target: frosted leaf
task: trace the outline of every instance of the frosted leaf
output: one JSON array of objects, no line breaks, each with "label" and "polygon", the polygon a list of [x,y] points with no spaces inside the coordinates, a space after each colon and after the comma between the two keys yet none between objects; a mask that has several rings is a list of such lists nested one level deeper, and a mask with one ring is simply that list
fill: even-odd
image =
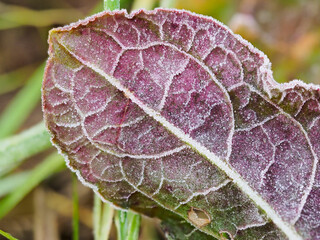
[{"label": "frosted leaf", "polygon": [[265,55],[219,22],[211,18],[180,10],[157,9],[152,11],[141,10],[128,14],[124,11],[103,12],[65,27],[54,29],[50,32],[49,53],[42,93],[44,117],[53,142],[66,159],[70,168],[77,173],[82,182],[100,194],[101,198],[125,209],[129,208],[150,216],[162,219],[164,231],[168,237],[179,239],[210,239],[226,236],[233,239],[320,239],[320,173],[318,159],[320,155],[320,87],[295,80],[287,84],[278,84],[273,79],[269,61]]}]

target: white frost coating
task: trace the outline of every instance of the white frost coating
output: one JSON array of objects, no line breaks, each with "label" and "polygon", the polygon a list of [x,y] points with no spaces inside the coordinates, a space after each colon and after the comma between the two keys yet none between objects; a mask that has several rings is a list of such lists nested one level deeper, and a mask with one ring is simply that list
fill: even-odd
[{"label": "white frost coating", "polygon": [[[78,178],[84,186],[90,187],[102,200],[102,201],[107,203],[111,205],[113,208],[124,211],[129,211],[127,210],[121,209],[121,208],[117,206],[112,202],[106,200],[99,192],[99,190],[97,186],[93,184],[87,182],[82,176],[80,172],[80,170],[75,169],[71,166],[69,158],[67,154],[63,152],[60,148],[53,140],[54,138],[52,133],[48,126],[47,121],[45,121],[45,126],[48,132],[50,132],[50,141],[53,146],[55,146],[58,151],[59,154],[63,156],[66,162],[67,167],[73,172],[77,175]],[[53,61],[52,56],[49,56],[49,57],[46,62],[45,72],[49,71],[48,70],[49,65],[47,64],[51,61]],[[43,96],[44,96],[43,92],[44,90],[42,86],[41,90],[42,102],[44,102]],[[44,105],[42,105],[42,110],[44,113]],[[6,147],[3,143],[0,147]],[[82,65],[81,68],[83,67]]]},{"label": "white frost coating", "polygon": [[320,120],[320,116],[319,116],[315,118],[312,122],[308,128],[308,130],[312,129],[315,125],[317,121],[319,121]]},{"label": "white frost coating", "polygon": [[265,175],[270,168],[275,162],[275,154],[276,148],[272,142],[264,127],[262,126],[259,127],[261,128],[263,132],[266,136],[270,145],[271,145],[273,150],[272,151],[272,158],[271,160],[267,165],[261,172],[260,175],[260,179],[261,179],[259,183],[260,188],[264,182]]},{"label": "white frost coating", "polygon": [[69,102],[69,99],[68,98],[64,98],[64,99],[59,100],[61,101],[56,101],[52,103],[50,103],[52,107],[56,107],[60,105],[65,104]]},{"label": "white frost coating", "polygon": [[106,149],[102,149],[101,147],[94,143],[98,142],[93,140],[89,138],[88,138],[91,143],[100,150],[114,156],[121,158],[128,157],[136,159],[156,159],[168,156],[181,151],[184,149],[188,148],[189,147],[184,145],[171,150],[162,152],[157,154],[152,154],[146,155],[148,154],[134,155],[125,153],[121,154],[122,153],[116,153],[112,151]]},{"label": "white frost coating", "polygon": [[160,112],[163,108],[165,104],[166,98],[167,100],[168,93],[174,77],[182,73],[186,68],[190,60],[191,59],[187,58],[187,61],[183,63],[181,68],[175,73],[170,76],[168,80],[165,84],[165,87],[163,97],[158,107],[158,108]]},{"label": "white frost coating", "polygon": [[192,195],[188,197],[189,198],[184,201],[180,202],[178,206],[174,208],[175,210],[179,208],[180,206],[185,204],[189,202],[195,197],[202,195],[204,196],[210,193],[211,192],[217,191],[218,190],[225,186],[232,181],[228,179],[226,180],[219,185],[217,186],[212,187],[203,191],[199,191],[194,193],[192,193]]},{"label": "white frost coating", "polygon": [[294,228],[284,221],[260,195],[250,187],[246,181],[224,161],[211,152],[206,148],[194,140],[187,134],[186,134],[180,129],[176,127],[170,123],[157,112],[147,106],[134,96],[134,94],[128,90],[128,89],[121,85],[120,81],[106,74],[105,72],[93,65],[80,59],[73,53],[66,48],[65,48],[68,52],[82,63],[90,68],[105,78],[115,87],[121,91],[127,96],[143,110],[150,116],[152,117],[187,144],[197,150],[200,154],[204,156],[219,168],[224,171],[229,178],[233,179],[236,185],[254,201],[260,208],[264,210],[269,218],[288,236],[290,240],[302,240],[303,238],[298,234]]},{"label": "white frost coating", "polygon": [[118,55],[117,54],[116,60],[115,60],[113,65],[112,66],[111,70],[110,71],[111,74],[113,75],[119,62],[121,57],[123,54],[125,50],[122,48]]},{"label": "white frost coating", "polygon": [[259,240],[262,240],[266,238],[267,236],[272,234],[276,232],[273,231],[271,232],[269,232],[260,238]]},{"label": "white frost coating", "polygon": [[[306,99],[304,102],[303,100],[303,104],[301,104],[299,108],[295,114],[294,113],[294,117],[297,117],[298,115],[301,111],[304,106],[305,102],[306,104]],[[314,98],[309,98],[311,99],[307,99],[309,100],[314,99],[312,100],[317,100]],[[300,98],[302,98],[301,94],[299,92]],[[319,108],[319,105],[318,106]]]},{"label": "white frost coating", "polygon": [[157,194],[158,194],[162,187],[164,179],[165,179],[163,175],[164,170],[163,166],[163,162],[161,161],[160,161],[161,165],[160,167],[161,171],[160,170],[161,174],[161,177],[159,185],[155,192],[154,192],[150,195],[153,196]]},{"label": "white frost coating", "polygon": [[312,90],[319,89],[319,85],[318,85],[311,83],[306,83],[300,80],[296,79],[294,80],[292,80],[292,81],[280,84],[277,85],[277,86],[280,90],[285,91],[285,90],[293,88],[297,86],[300,86],[308,90]]},{"label": "white frost coating", "polygon": [[103,105],[99,108],[95,110],[91,111],[89,111],[85,114],[82,115],[85,117],[83,120],[84,121],[85,119],[86,118],[90,116],[97,114],[105,110],[108,105],[113,99],[116,96],[114,95],[112,96],[107,99],[106,100],[105,104]]},{"label": "white frost coating", "polygon": [[[294,229],[281,219],[271,207],[243,180],[241,176],[232,169],[229,165],[195,141],[188,135],[184,133],[173,125],[169,123],[155,111],[149,108],[145,105],[131,93],[121,85],[119,81],[107,75],[102,71],[88,63],[84,63],[89,67],[106,78],[113,85],[130,97],[133,102],[137,104],[149,115],[166,127],[183,141],[192,146],[200,153],[209,159],[213,163],[224,171],[253,201],[262,208],[280,229],[291,239],[302,239]],[[271,90],[276,88],[283,90],[297,86],[302,86],[308,89],[318,89],[319,87],[313,84],[306,84],[298,80],[295,80],[286,84],[279,84],[273,80],[272,75],[271,64],[265,54],[255,48],[248,42],[238,35],[234,34],[229,28],[213,18],[195,14],[188,11],[181,11],[203,19],[212,21],[219,25],[234,36],[238,41],[247,46],[249,50],[262,56],[264,62],[259,71],[261,75],[265,74],[267,76],[263,84],[264,90],[271,97]],[[99,17],[104,15],[106,13],[100,13],[87,18],[83,21],[75,23],[63,28],[63,31],[77,27],[80,25],[85,25]],[[144,11],[147,14],[154,14],[156,11],[165,9],[158,9],[154,11],[137,10],[128,15],[125,11],[114,11],[109,13],[110,15],[119,14],[123,14],[129,19],[138,14]],[[316,165],[319,159],[315,158],[310,184],[305,192],[305,198],[302,200],[306,200],[309,193],[314,182]],[[305,202],[306,201],[302,201],[301,210]],[[311,150],[314,155],[314,153],[312,146]],[[307,137],[308,143],[310,143],[310,141]]]},{"label": "white frost coating", "polygon": [[240,81],[241,79],[240,83],[244,83],[244,75],[243,68],[241,67],[242,65],[239,59],[235,53],[233,51],[227,50],[227,54],[228,54],[232,55],[237,62],[238,65],[239,63],[240,71]]},{"label": "white frost coating", "polygon": [[[193,171],[193,168],[202,163],[199,161],[195,163],[194,162],[191,166],[190,164],[189,172],[185,175],[184,179],[187,180],[190,176]],[[189,187],[188,185],[188,188],[190,191]]]},{"label": "white frost coating", "polygon": [[186,234],[184,235],[189,238],[197,229],[198,228],[194,228],[190,233]]},{"label": "white frost coating", "polygon": [[[87,162],[91,164],[92,164],[93,160],[99,156],[102,152],[99,150],[97,150],[97,153],[93,155],[93,157]],[[88,141],[88,143],[83,146],[85,146],[90,143]]]},{"label": "white frost coating", "polygon": [[146,161],[143,161],[142,166],[141,173],[141,177],[138,183],[137,182],[137,187],[139,187],[142,183],[144,179],[144,174],[146,163]]},{"label": "white frost coating", "polygon": [[[125,48],[128,49],[132,49],[143,50],[150,47],[160,45],[169,47],[191,59],[201,66],[210,76],[215,83],[220,89],[223,92],[227,99],[227,103],[228,103],[231,110],[232,119],[234,119],[233,111],[233,107],[231,103],[230,97],[227,91],[223,85],[216,79],[215,75],[211,72],[209,68],[196,58],[189,54],[179,49],[175,46],[169,43],[161,42],[152,42],[154,43],[138,48]],[[60,42],[59,42],[68,52],[82,63],[95,71],[104,77],[107,76],[104,72],[97,67],[89,63],[77,58],[77,56],[68,49]],[[231,125],[230,133],[227,140],[227,147],[228,145],[227,153],[227,158],[228,160],[231,154],[232,139],[234,132],[234,120],[233,122],[232,120]],[[122,91],[120,88],[118,89]],[[111,82],[110,83],[113,85]]]},{"label": "white frost coating", "polygon": [[[232,119],[234,119],[233,110],[233,106],[231,103],[230,97],[225,87],[217,80],[215,76],[209,68],[198,59],[189,54],[175,46],[169,43],[163,42],[153,42],[140,47],[126,47],[120,42],[118,38],[111,34],[100,29],[95,29],[98,31],[103,32],[109,35],[116,42],[121,46],[122,50],[120,56],[126,50],[144,50],[148,48],[160,45],[169,47],[180,53],[184,55],[189,59],[191,59],[201,66],[210,76],[218,87],[219,87],[226,97],[227,98],[227,102],[231,110]],[[233,120],[231,126],[230,133],[227,139],[227,159],[229,159],[231,155],[232,147],[232,138],[234,134],[235,125]],[[68,52],[81,62],[90,67],[94,67],[91,69],[97,69],[99,68],[81,59],[78,59],[76,55],[70,51],[67,47],[62,44],[64,43],[59,42]],[[161,111],[165,103],[165,100],[167,96],[169,88],[171,83],[170,84],[166,84],[165,88],[165,92],[163,97],[158,107]],[[187,62],[186,65],[180,69],[179,68],[179,73],[183,72],[183,69],[187,66]],[[230,52],[226,52],[225,59],[223,63],[226,62],[227,56]],[[223,45],[219,45],[220,49],[225,49]],[[134,77],[135,76],[140,69],[139,69],[134,73]],[[243,73],[241,70],[241,76],[243,79]]]},{"label": "white frost coating", "polygon": [[71,93],[71,90],[66,89],[57,82],[55,77],[55,73],[53,70],[51,73],[52,80],[55,84],[54,85],[51,89],[50,88],[47,90],[52,90],[52,89],[56,88],[65,93]]},{"label": "white frost coating", "polygon": [[188,24],[185,24],[185,25],[188,29],[189,30],[190,30],[192,34],[191,39],[189,44],[188,42],[188,47],[186,48],[186,52],[189,52],[191,48],[194,41],[194,40],[196,33]]},{"label": "white frost coating", "polygon": [[247,84],[243,82],[242,82],[235,84],[227,88],[227,89],[229,92],[232,91],[232,90],[237,88],[241,86],[246,86]]},{"label": "white frost coating", "polygon": [[[294,228],[284,221],[282,219],[266,201],[255,191],[254,191],[242,177],[224,161],[218,157],[213,153],[186,134],[180,129],[170,123],[163,117],[157,112],[147,106],[134,96],[134,94],[128,90],[128,89],[121,85],[120,81],[108,75],[103,71],[95,66],[89,63],[81,61],[83,64],[89,67],[102,76],[108,80],[110,84],[111,84],[121,91],[127,96],[143,110],[150,116],[160,123],[176,136],[190,146],[198,151],[202,155],[208,159],[212,163],[225,172],[228,177],[232,179],[235,184],[255,202],[255,204],[265,211],[267,215],[274,223],[280,229],[287,235],[289,239],[294,240],[302,240],[303,238],[298,234]],[[69,53],[76,57],[72,52]]]},{"label": "white frost coating", "polygon": [[246,132],[251,130],[257,127],[260,127],[269,121],[274,119],[280,115],[279,113],[276,114],[270,117],[266,118],[260,122],[256,123],[257,124],[252,124],[250,127],[246,128],[239,128],[235,131],[237,132],[246,131]]},{"label": "white frost coating", "polygon": [[[132,183],[125,177],[125,178],[128,184],[132,187],[138,192],[150,199],[151,199],[155,202],[160,206],[165,209],[171,212],[173,212],[179,216],[184,217],[179,213],[175,212],[171,209],[162,204],[158,201],[137,188],[137,186],[136,186]],[[105,200],[103,196],[100,193],[99,195],[98,189],[97,187],[86,182],[82,177],[79,170],[76,170],[71,167],[70,168],[68,157],[62,153],[62,155],[64,155],[68,164],[69,168],[76,172],[80,180],[83,184],[92,188],[105,202],[110,202],[106,200]],[[205,233],[207,233],[203,230],[206,230],[198,227],[190,222],[195,228],[195,229]],[[124,169],[123,171],[122,161],[120,161],[120,167],[121,173],[125,176]],[[58,147],[58,146],[54,144],[58,149],[59,153],[61,153],[61,151]],[[118,207],[114,207],[117,209],[123,210]],[[113,206],[114,205],[111,201],[111,205]],[[129,210],[124,210],[127,211]]]},{"label": "white frost coating", "polygon": [[245,230],[249,228],[263,226],[267,224],[267,222],[261,222],[263,223],[253,224],[249,224],[245,226],[239,227],[237,227],[237,230]]},{"label": "white frost coating", "polygon": [[105,130],[106,130],[110,128],[128,127],[130,127],[137,123],[138,123],[143,120],[146,116],[142,116],[140,117],[139,117],[131,121],[125,123],[119,124],[109,125],[105,125],[97,131],[94,133],[92,135],[93,138],[97,136]]},{"label": "white frost coating", "polygon": [[[133,24],[131,27],[136,31],[137,35],[137,44],[140,44],[140,40],[141,36],[140,32]],[[126,25],[128,25],[131,26],[128,24]]]},{"label": "white frost coating", "polygon": [[82,124],[78,122],[76,123],[60,123],[56,121],[56,125],[62,127],[74,128],[79,126]]},{"label": "white frost coating", "polygon": [[72,140],[68,141],[64,141],[62,142],[68,145],[70,145],[82,139],[83,137],[84,139],[84,135],[80,135],[78,136]]},{"label": "white frost coating", "polygon": [[[291,222],[292,226],[293,225],[297,222],[300,217],[303,208],[311,191],[315,181],[318,162],[319,161],[317,156],[314,150],[307,133],[303,127],[300,122],[299,122],[293,118],[287,113],[285,112],[279,107],[266,98],[263,94],[249,85],[250,91],[253,92],[258,93],[264,100],[272,105],[277,108],[280,112],[282,114],[292,120],[299,128],[305,137],[309,146],[311,152],[314,159],[311,176],[310,175],[310,180],[309,184],[304,191],[304,194],[301,200],[300,206],[299,206],[297,215]],[[294,80],[293,82],[305,87],[307,89],[312,89],[316,85],[308,84],[301,84],[299,80]],[[284,91],[291,84],[287,84],[283,87],[282,91]],[[283,85],[279,84],[277,85],[281,86]]]}]

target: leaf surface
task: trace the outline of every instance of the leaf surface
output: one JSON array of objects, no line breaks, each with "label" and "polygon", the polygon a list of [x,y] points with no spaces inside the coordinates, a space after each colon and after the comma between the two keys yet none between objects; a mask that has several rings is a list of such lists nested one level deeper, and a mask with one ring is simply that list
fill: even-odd
[{"label": "leaf surface", "polygon": [[320,176],[318,160],[320,153],[320,87],[295,80],[285,85],[274,82],[269,61],[265,55],[222,24],[211,18],[180,10],[157,9],[152,11],[141,10],[128,14],[124,11],[104,12],[65,27],[53,29],[50,34],[50,48],[43,88],[43,108],[45,121],[52,136],[52,141],[65,156],[71,169],[77,172],[80,179],[99,193],[103,199],[123,208],[129,208],[164,221],[164,230],[169,238],[180,239],[210,239],[227,237],[231,239],[320,239]]}]

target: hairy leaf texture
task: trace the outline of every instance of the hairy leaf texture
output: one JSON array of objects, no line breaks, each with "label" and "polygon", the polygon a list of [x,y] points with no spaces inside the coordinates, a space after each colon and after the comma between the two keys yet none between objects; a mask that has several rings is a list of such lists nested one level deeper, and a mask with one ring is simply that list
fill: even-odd
[{"label": "hairy leaf texture", "polygon": [[66,159],[70,168],[78,173],[80,180],[100,194],[101,198],[125,209],[129,208],[149,216],[162,219],[164,231],[169,239],[308,239],[320,239],[320,173],[318,159],[320,155],[320,87],[295,80],[285,85],[274,82],[269,61],[265,55],[219,22],[211,18],[180,10],[157,9],[152,11],[141,10],[128,14],[124,11],[103,12],[65,27],[54,29],[50,32],[50,49],[42,91],[44,117],[53,142]]}]

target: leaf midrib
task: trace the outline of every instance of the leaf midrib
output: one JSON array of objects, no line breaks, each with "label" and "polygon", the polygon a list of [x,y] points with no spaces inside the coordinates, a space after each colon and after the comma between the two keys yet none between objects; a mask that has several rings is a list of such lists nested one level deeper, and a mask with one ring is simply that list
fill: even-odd
[{"label": "leaf midrib", "polygon": [[57,39],[58,44],[62,46],[68,53],[81,63],[103,77],[113,86],[124,93],[127,97],[144,111],[148,115],[165,127],[166,129],[188,145],[213,164],[223,171],[241,190],[245,194],[261,209],[262,209],[278,228],[282,230],[285,235],[291,240],[301,240],[303,239],[292,226],[285,222],[265,200],[253,189],[249,185],[242,177],[242,176],[229,166],[228,164],[206,148],[193,139],[187,134],[183,132],[172,124],[170,123],[156,111],[148,107],[142,102],[131,92],[120,83],[120,81],[113,77],[108,75],[98,67],[85,61],[77,56],[74,52],[67,47]]}]

